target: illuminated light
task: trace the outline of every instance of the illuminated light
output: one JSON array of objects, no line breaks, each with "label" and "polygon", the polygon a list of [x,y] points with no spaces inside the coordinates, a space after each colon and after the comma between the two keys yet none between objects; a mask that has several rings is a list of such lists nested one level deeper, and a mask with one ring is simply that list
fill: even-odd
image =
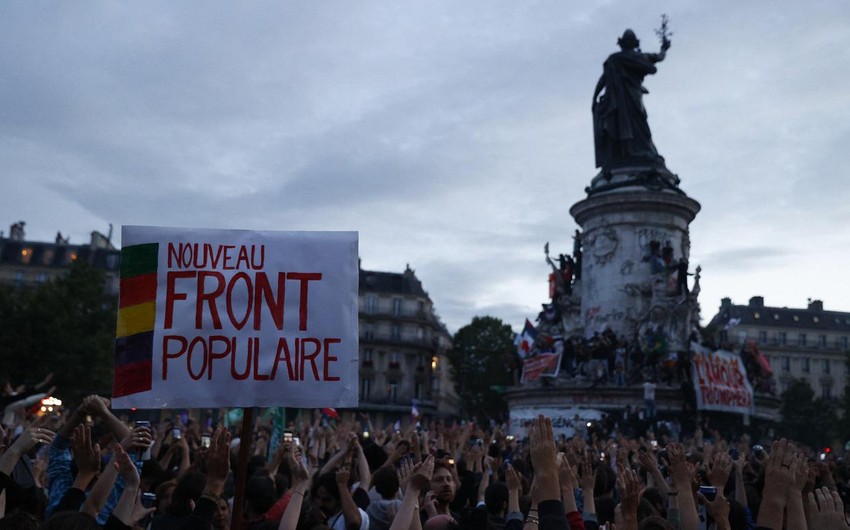
[{"label": "illuminated light", "polygon": [[45,406],[42,406],[41,409],[42,412],[46,412],[46,410],[47,410]]},{"label": "illuminated light", "polygon": [[62,400],[52,396],[48,396],[42,400],[42,404],[50,406],[58,406],[56,407],[62,406]]},{"label": "illuminated light", "polygon": [[74,261],[77,259],[77,254],[75,253],[71,253],[70,258],[73,262]]},{"label": "illuminated light", "polygon": [[49,408],[48,406],[48,411],[51,412],[54,410],[54,407],[50,406]]},{"label": "illuminated light", "polygon": [[433,356],[431,362],[431,364],[432,370],[436,370],[436,369],[438,365],[438,358],[437,356]]},{"label": "illuminated light", "polygon": [[29,254],[29,250],[27,249],[23,249],[21,252],[22,256],[27,256]]}]

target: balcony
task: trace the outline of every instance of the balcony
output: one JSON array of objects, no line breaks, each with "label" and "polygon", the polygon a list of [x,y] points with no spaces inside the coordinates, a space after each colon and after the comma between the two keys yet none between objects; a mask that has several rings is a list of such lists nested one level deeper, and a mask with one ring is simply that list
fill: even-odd
[{"label": "balcony", "polygon": [[362,334],[360,338],[361,345],[366,343],[373,344],[382,344],[396,346],[403,346],[435,350],[439,348],[439,341],[436,337],[430,338],[420,338],[404,335],[406,334],[394,335],[390,333],[378,333],[372,332]]},{"label": "balcony", "polygon": [[375,308],[371,309],[361,306],[359,309],[359,315],[362,317],[378,317],[384,319],[392,319],[421,322],[438,323],[437,319],[430,313],[426,311],[403,309],[399,311],[394,311],[391,307],[385,308]]}]

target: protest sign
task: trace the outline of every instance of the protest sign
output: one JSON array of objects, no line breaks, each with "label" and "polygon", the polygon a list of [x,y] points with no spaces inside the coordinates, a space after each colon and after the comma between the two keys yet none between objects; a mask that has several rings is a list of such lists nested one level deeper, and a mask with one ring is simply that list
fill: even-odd
[{"label": "protest sign", "polygon": [[113,401],[115,408],[235,407],[270,406],[313,407],[356,407],[358,403],[358,253],[356,232],[272,232],[125,226],[122,230],[121,280],[116,338]]},{"label": "protest sign", "polygon": [[568,438],[587,431],[587,424],[600,420],[604,414],[599,410],[575,407],[512,407],[510,411],[509,424],[509,433],[522,439],[526,437],[529,429],[540,414],[544,415],[551,419],[554,435],[559,436],[564,436]]},{"label": "protest sign", "polygon": [[701,410],[722,411],[743,414],[751,414],[754,410],[754,399],[752,386],[748,380],[746,370],[739,356],[733,353],[720,350],[712,351],[692,342],[691,347],[694,353],[692,364],[692,370],[697,402],[697,408]]},{"label": "protest sign", "polygon": [[523,365],[520,383],[525,383],[534,381],[541,377],[555,377],[560,369],[561,355],[556,353],[547,352],[523,359]]}]

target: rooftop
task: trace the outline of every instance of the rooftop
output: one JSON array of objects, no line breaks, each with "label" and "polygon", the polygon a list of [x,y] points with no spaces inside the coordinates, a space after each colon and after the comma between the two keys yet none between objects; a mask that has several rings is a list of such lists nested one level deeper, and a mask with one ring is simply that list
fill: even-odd
[{"label": "rooftop", "polygon": [[719,311],[711,320],[711,324],[724,326],[732,322],[738,325],[743,325],[808,329],[850,333],[850,313],[824,310],[823,302],[819,300],[810,300],[806,308],[773,307],[764,305],[764,298],[760,296],[753,296],[747,305],[736,305],[728,298],[722,299]]}]

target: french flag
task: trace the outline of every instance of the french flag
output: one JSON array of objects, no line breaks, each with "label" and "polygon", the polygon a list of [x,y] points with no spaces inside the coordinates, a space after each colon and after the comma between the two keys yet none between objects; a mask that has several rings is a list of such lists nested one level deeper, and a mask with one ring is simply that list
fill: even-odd
[{"label": "french flag", "polygon": [[532,351],[536,336],[536,330],[531,322],[526,318],[525,326],[517,341],[517,353],[523,360]]}]

